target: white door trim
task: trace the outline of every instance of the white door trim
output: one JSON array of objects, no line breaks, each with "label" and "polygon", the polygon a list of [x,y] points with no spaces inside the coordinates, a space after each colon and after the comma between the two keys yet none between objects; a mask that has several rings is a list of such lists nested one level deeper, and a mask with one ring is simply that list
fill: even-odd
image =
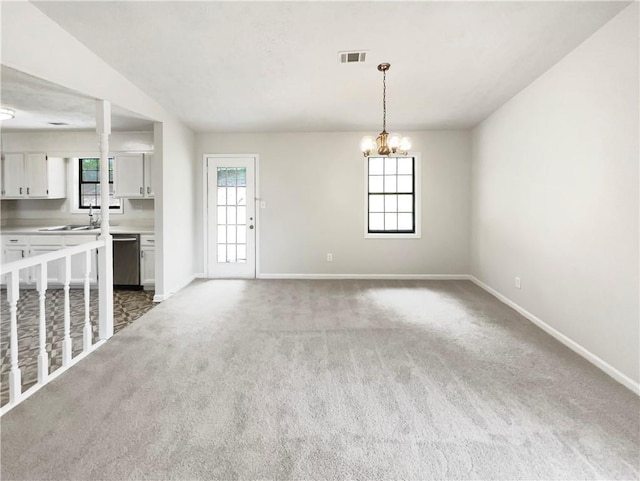
[{"label": "white door trim", "polygon": [[255,270],[257,279],[261,275],[260,266],[260,232],[261,228],[260,203],[260,187],[259,154],[203,154],[202,162],[203,212],[203,260],[202,271],[207,279],[212,275],[209,271],[209,245],[208,204],[209,200],[208,183],[208,173],[207,158],[246,158],[250,157],[254,158],[255,190],[254,189],[255,219],[255,257],[256,263]]}]

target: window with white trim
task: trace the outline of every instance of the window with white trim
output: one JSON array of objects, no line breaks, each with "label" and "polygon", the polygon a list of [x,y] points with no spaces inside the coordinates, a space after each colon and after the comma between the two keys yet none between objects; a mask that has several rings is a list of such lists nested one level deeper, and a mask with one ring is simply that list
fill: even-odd
[{"label": "window with white trim", "polygon": [[366,203],[367,209],[365,233],[367,237],[420,237],[419,218],[419,159],[415,156],[371,156],[366,159]]},{"label": "window with white trim", "polygon": [[[80,158],[78,162],[79,170],[78,183],[78,209],[89,209],[90,206],[100,208],[101,203],[100,158]],[[114,194],[113,179],[113,167],[114,159],[109,157],[109,168],[108,172],[109,186],[109,209],[120,209],[121,205],[121,199],[115,198]]]},{"label": "window with white trim", "polygon": [[[70,196],[70,213],[87,213],[91,205],[94,211],[100,212],[101,197],[100,184],[100,161],[99,157],[90,155],[86,155],[71,158],[71,168],[69,188],[72,194]],[[113,183],[113,171],[115,159],[111,157],[109,159],[109,209],[111,214],[123,214],[123,199],[115,197]]]}]

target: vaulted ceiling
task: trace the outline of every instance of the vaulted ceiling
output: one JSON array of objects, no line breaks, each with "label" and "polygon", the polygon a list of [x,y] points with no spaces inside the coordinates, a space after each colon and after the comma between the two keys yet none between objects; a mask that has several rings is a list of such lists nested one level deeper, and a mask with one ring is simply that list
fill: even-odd
[{"label": "vaulted ceiling", "polygon": [[[536,2],[216,2],[82,2],[50,1],[34,2],[36,6],[104,60],[196,131],[331,131],[380,129],[381,124],[382,76],[375,67],[381,62],[392,63],[387,76],[388,123],[395,129],[412,130],[473,127],[519,92],[625,7],[630,2]],[[339,64],[337,51],[366,50],[368,60],[363,64]]]},{"label": "vaulted ceiling", "polygon": [[[59,130],[91,130],[95,128],[96,109],[95,99],[80,93],[7,67],[3,65],[0,70],[1,99],[2,105],[20,110],[15,118],[2,123],[2,131],[13,131],[38,130],[42,131]],[[111,121],[113,130],[118,131],[153,131],[153,122],[118,106],[114,105],[112,109]]]}]

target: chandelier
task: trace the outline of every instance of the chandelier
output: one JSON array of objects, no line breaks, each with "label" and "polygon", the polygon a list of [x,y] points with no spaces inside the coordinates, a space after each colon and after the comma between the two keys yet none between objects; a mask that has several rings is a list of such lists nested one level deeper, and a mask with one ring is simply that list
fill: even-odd
[{"label": "chandelier", "polygon": [[390,154],[395,154],[406,155],[411,147],[411,139],[408,137],[404,137],[397,133],[388,134],[386,130],[386,73],[390,67],[390,63],[382,63],[378,65],[377,69],[383,73],[383,127],[382,131],[375,140],[372,136],[366,136],[361,139],[361,149],[365,157],[369,156],[376,147],[378,155],[387,156]]}]

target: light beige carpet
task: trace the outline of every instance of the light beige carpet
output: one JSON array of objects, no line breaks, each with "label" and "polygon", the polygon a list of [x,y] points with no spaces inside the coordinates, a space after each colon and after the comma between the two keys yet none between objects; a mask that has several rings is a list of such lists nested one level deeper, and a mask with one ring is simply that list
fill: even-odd
[{"label": "light beige carpet", "polygon": [[[26,391],[37,382],[37,360],[39,348],[39,294],[38,290],[22,289],[17,305],[18,331],[18,365],[21,370],[22,392]],[[49,289],[46,293],[46,348],[49,358],[49,374],[55,371],[62,366],[62,344],[64,336],[64,291],[60,289]],[[153,308],[153,291],[113,290],[114,332],[118,332],[148,311]],[[10,357],[10,315],[8,302],[6,302],[6,290],[2,290],[0,298],[0,407],[9,402],[9,373],[11,368]],[[72,352],[73,358],[83,350],[84,306],[84,289],[70,289],[70,335],[72,342]],[[90,315],[94,343],[98,341],[98,291],[93,289],[90,293]]]},{"label": "light beige carpet", "polygon": [[635,395],[468,281],[202,281],[193,284],[117,334],[103,347],[2,418],[1,479],[111,480],[143,479],[638,479],[640,468],[640,401]]}]

